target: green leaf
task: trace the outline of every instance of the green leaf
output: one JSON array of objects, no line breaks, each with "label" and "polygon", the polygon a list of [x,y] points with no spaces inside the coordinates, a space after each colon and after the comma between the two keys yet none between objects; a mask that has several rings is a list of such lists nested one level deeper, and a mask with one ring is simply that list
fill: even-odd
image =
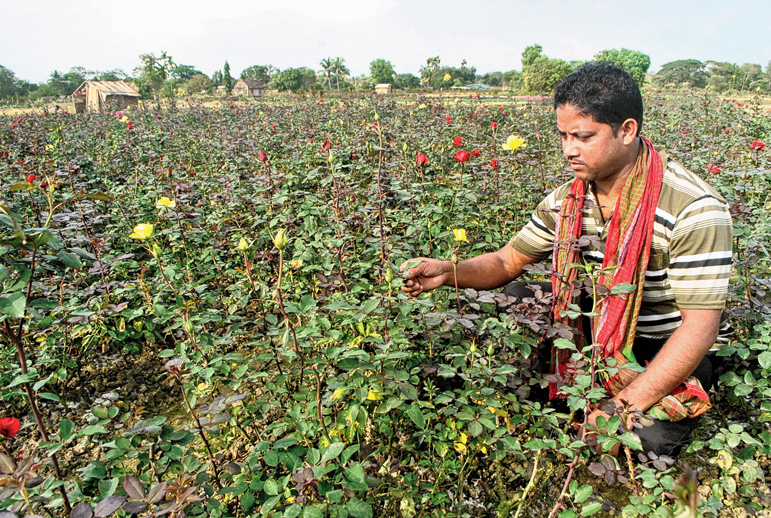
[{"label": "green leaf", "polygon": [[26,296],[21,292],[16,292],[6,295],[0,296],[0,312],[12,318],[21,318],[24,316],[26,309]]},{"label": "green leaf", "polygon": [[15,377],[12,381],[5,389],[12,388],[21,384],[28,383],[32,381],[36,378],[37,374],[35,373],[29,373],[25,375],[19,375]]},{"label": "green leaf", "polygon": [[619,283],[611,288],[611,295],[617,295],[633,293],[637,289],[635,285],[630,283]]},{"label": "green leaf", "polygon": [[323,512],[319,508],[312,506],[306,506],[303,511],[303,518],[323,518],[324,516]]},{"label": "green leaf", "polygon": [[342,452],[345,447],[345,443],[340,442],[336,442],[331,444],[325,449],[320,462],[322,464],[334,459]]},{"label": "green leaf", "polygon": [[273,496],[278,495],[279,491],[279,487],[277,482],[273,479],[268,479],[265,483],[263,488],[266,494]]},{"label": "green leaf", "polygon": [[422,412],[422,411],[417,403],[413,403],[413,404],[409,406],[407,410],[407,414],[416,426],[421,429],[425,429],[426,423],[425,417]]},{"label": "green leaf", "polygon": [[468,428],[472,436],[477,437],[482,433],[483,429],[482,425],[477,421],[470,421],[468,424]]},{"label": "green leaf", "polygon": [[67,266],[74,269],[78,270],[82,270],[83,266],[78,256],[75,254],[62,250],[56,256]]},{"label": "green leaf", "polygon": [[628,447],[633,450],[642,450],[642,446],[641,441],[639,436],[631,432],[627,432],[617,437],[621,442]]},{"label": "green leaf", "polygon": [[576,349],[576,345],[568,340],[561,338],[557,338],[559,339],[554,340],[554,346],[559,349],[571,349],[575,350]]},{"label": "green leaf", "polygon": [[284,512],[283,518],[296,518],[302,512],[302,508],[300,505],[296,504],[292,504],[291,506],[287,508]]},{"label": "green leaf", "polygon": [[300,302],[300,312],[304,313],[316,306],[316,300],[312,296],[308,295],[304,295]]},{"label": "green leaf", "polygon": [[111,201],[113,200],[112,196],[109,195],[100,191],[98,192],[86,195],[85,194],[85,198],[94,200],[103,201]]},{"label": "green leaf", "polygon": [[74,430],[74,423],[67,419],[63,419],[60,423],[60,438],[63,443],[71,438]]},{"label": "green leaf", "polygon": [[576,492],[574,497],[575,503],[581,503],[588,499],[592,492],[592,487],[589,485],[582,485]]},{"label": "green leaf", "polygon": [[354,518],[372,518],[373,514],[371,506],[366,502],[360,500],[354,497],[349,500],[347,504],[346,509],[350,515]]},{"label": "green leaf", "polygon": [[27,191],[32,190],[36,188],[36,186],[26,181],[22,181],[11,185],[8,189],[9,192],[22,191],[22,190]]},{"label": "green leaf", "polygon": [[94,435],[107,433],[107,430],[101,425],[90,425],[82,430],[78,433],[78,437]]},{"label": "green leaf", "polygon": [[767,351],[762,353],[758,356],[758,361],[760,365],[763,369],[767,369],[771,368],[771,351]]},{"label": "green leaf", "polygon": [[361,312],[365,314],[368,314],[375,310],[379,305],[380,304],[380,300],[376,299],[369,299],[361,308]]},{"label": "green leaf", "polygon": [[602,503],[598,502],[590,502],[586,504],[581,508],[581,516],[584,517],[590,516],[598,512],[602,507]]}]

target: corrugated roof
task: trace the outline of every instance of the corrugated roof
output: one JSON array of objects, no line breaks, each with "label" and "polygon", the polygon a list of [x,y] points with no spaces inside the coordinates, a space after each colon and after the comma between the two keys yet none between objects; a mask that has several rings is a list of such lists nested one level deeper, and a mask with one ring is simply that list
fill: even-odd
[{"label": "corrugated roof", "polygon": [[140,97],[140,94],[127,83],[123,81],[87,81],[86,84],[90,85],[100,90],[104,95],[118,95],[136,97]]}]

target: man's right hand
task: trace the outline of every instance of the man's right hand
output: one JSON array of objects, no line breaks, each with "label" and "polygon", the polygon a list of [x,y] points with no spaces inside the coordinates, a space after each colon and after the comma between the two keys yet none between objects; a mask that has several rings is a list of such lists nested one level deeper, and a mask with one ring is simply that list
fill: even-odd
[{"label": "man's right hand", "polygon": [[[443,285],[450,279],[446,269],[448,265],[452,264],[448,261],[442,261],[430,258],[419,257],[405,261],[400,267],[404,279],[404,283],[401,290],[414,297]],[[405,270],[408,264],[418,262],[417,266]]]}]

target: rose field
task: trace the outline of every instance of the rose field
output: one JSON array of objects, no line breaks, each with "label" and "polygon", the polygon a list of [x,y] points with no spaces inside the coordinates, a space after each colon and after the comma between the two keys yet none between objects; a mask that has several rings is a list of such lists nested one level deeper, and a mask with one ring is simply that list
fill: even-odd
[{"label": "rose field", "polygon": [[[719,352],[719,381],[710,396],[714,406],[677,459],[636,451],[640,443],[620,408],[590,449],[580,429],[587,409],[605,398],[595,374],[612,367],[592,358],[591,346],[578,351],[564,328],[551,326],[549,295],[518,301],[498,293],[445,287],[412,299],[403,293],[399,267],[411,257],[464,258],[500,249],[528,221],[535,206],[549,191],[572,177],[559,147],[551,100],[394,96],[253,102],[234,100],[206,106],[185,103],[159,108],[149,102],[121,112],[72,115],[61,110],[0,117],[0,516],[181,516],[307,518],[338,517],[754,516],[771,510],[771,256],[771,120],[767,97],[728,99],[707,92],[698,94],[646,93],[643,134],[716,188],[730,204],[734,227],[734,266],[726,309],[735,334]],[[572,350],[577,374],[558,405],[531,397],[547,383],[537,345],[552,337]],[[529,271],[528,280],[549,280],[550,263]],[[580,286],[591,287],[595,271],[588,267]]]}]

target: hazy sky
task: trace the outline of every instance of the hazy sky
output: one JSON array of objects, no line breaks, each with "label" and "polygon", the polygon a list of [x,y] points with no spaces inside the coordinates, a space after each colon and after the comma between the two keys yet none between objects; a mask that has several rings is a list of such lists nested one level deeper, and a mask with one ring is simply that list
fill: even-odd
[{"label": "hazy sky", "polygon": [[589,60],[598,50],[624,47],[650,54],[653,72],[668,61],[685,58],[766,64],[771,60],[771,1],[653,0],[638,2],[615,0],[540,0],[520,1],[464,0],[425,1],[417,0],[194,0],[176,1],[154,0],[0,0],[0,64],[14,71],[17,77],[35,82],[45,81],[52,70],[66,71],[77,65],[94,71],[121,68],[128,72],[138,65],[140,53],[167,51],[178,64],[192,65],[210,75],[228,60],[234,77],[251,64],[271,64],[279,68],[306,66],[317,70],[321,58],[342,56],[353,75],[368,73],[368,63],[377,58],[389,59],[398,73],[417,73],[428,57],[439,55],[443,64],[457,67],[464,58],[481,73],[521,68],[520,54],[526,45],[539,42],[548,56],[571,60]]}]

